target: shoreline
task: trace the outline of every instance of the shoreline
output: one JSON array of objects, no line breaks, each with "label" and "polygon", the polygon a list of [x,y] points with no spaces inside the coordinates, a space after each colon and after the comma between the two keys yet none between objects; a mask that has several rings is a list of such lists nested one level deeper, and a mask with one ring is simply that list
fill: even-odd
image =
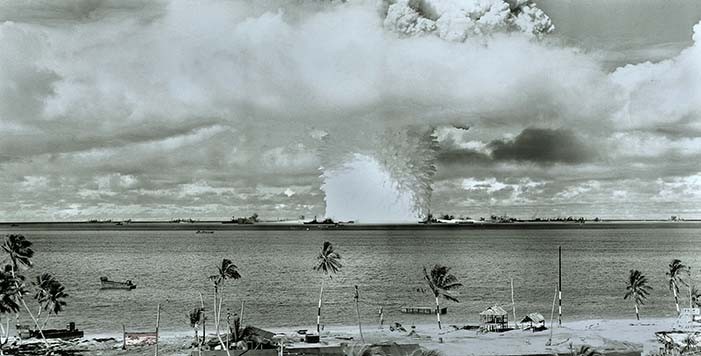
[{"label": "shoreline", "polygon": [[696,229],[701,228],[701,220],[676,221],[660,220],[606,220],[597,222],[589,221],[585,223],[569,222],[515,222],[505,223],[479,222],[467,224],[443,223],[424,224],[420,223],[390,224],[372,224],[350,223],[326,224],[308,224],[279,222],[248,224],[240,224],[218,221],[201,221],[189,223],[181,223],[150,221],[123,223],[118,221],[112,222],[0,222],[0,231],[12,232],[50,230],[57,231],[195,231],[202,230],[214,232],[219,231],[250,231],[255,230],[270,231],[343,231],[384,230],[490,230],[494,229],[511,230],[523,230],[578,229],[582,230],[597,229]]},{"label": "shoreline", "polygon": [[[518,330],[495,333],[483,333],[472,330],[456,329],[448,324],[440,331],[435,323],[416,324],[414,334],[410,325],[403,325],[408,331],[390,331],[389,324],[380,329],[376,325],[363,326],[363,332],[366,343],[418,344],[423,348],[440,351],[444,356],[475,355],[485,356],[510,355],[536,355],[562,353],[568,353],[580,346],[585,345],[606,353],[636,354],[641,351],[643,356],[658,350],[660,346],[656,340],[655,331],[671,330],[677,318],[644,318],[639,321],[632,319],[594,319],[565,321],[561,327],[555,325],[552,331],[552,345],[546,346],[551,334],[549,329],[537,332]],[[321,333],[321,345],[328,346],[352,345],[359,342],[358,325],[328,325]],[[190,349],[186,346],[194,339],[194,330],[187,332],[170,332],[162,333],[160,339],[164,351],[169,350],[163,355],[189,355]],[[315,347],[320,345],[299,343],[301,336],[295,332],[306,327],[271,327],[263,329],[279,334],[285,334],[289,340],[297,341],[291,345]],[[89,343],[95,338],[115,338],[111,345],[121,345],[122,333],[88,334],[82,339]],[[151,348],[145,346],[134,349],[147,351]],[[114,355],[121,354],[116,349]],[[215,335],[208,332],[208,336]]]}]

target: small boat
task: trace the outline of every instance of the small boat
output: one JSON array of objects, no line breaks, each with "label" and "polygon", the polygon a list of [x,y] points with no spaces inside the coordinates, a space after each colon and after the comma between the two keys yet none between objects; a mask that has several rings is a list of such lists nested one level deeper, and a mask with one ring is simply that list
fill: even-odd
[{"label": "small boat", "polygon": [[27,326],[16,325],[16,328],[21,339],[36,338],[41,338],[42,332],[45,339],[62,339],[66,340],[80,338],[84,337],[84,332],[75,328],[75,322],[70,322],[66,329],[43,329],[42,331],[31,329]]},{"label": "small boat", "polygon": [[[403,313],[416,314],[435,314],[436,310],[436,308],[432,307],[406,307],[401,309],[402,314]],[[447,313],[447,307],[442,307],[444,308],[440,308],[440,314],[442,314],[443,315]]]},{"label": "small boat", "polygon": [[214,232],[215,231],[207,230],[198,230],[197,229],[196,234],[213,234]]},{"label": "small boat", "polygon": [[132,281],[131,280],[127,280],[123,282],[111,281],[106,277],[100,277],[101,287],[100,289],[123,289],[128,290],[135,289],[136,285],[132,283]]}]

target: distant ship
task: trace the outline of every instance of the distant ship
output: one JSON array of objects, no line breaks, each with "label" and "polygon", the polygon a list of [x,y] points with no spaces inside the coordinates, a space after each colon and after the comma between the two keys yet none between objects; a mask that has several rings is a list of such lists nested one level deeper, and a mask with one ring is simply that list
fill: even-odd
[{"label": "distant ship", "polygon": [[123,282],[111,281],[106,277],[100,277],[101,287],[100,289],[121,289],[128,290],[135,289],[136,285],[132,283],[132,281],[131,280],[127,280]]}]

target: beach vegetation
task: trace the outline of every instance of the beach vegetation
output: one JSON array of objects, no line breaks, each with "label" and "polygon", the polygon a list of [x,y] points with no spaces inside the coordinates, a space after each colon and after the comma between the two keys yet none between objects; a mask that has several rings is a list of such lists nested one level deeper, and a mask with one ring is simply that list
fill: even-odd
[{"label": "beach vegetation", "polygon": [[241,276],[236,265],[229,259],[224,258],[217,268],[218,273],[209,277],[210,281],[213,283],[214,291],[214,306],[213,315],[216,332],[216,336],[219,341],[221,346],[227,353],[229,356],[229,351],[221,337],[219,330],[221,317],[221,311],[223,299],[223,296],[220,296],[222,286],[224,281],[240,279]]},{"label": "beach vegetation", "polygon": [[37,313],[37,319],[40,319],[42,312],[46,311],[47,313],[44,321],[42,324],[41,329],[45,328],[51,315],[58,315],[67,304],[65,300],[69,296],[65,291],[65,287],[54,276],[49,273],[42,273],[36,277],[36,279],[33,283],[35,291],[34,299],[36,300],[39,305],[39,309]]},{"label": "beach vegetation", "polygon": [[195,334],[195,344],[199,346],[201,342],[199,335],[199,328],[203,325],[204,321],[204,308],[199,306],[194,308],[190,311],[189,315],[190,325],[193,329]]},{"label": "beach vegetation", "polygon": [[634,302],[636,315],[637,320],[640,320],[639,311],[639,305],[643,305],[648,296],[650,292],[653,288],[649,285],[646,276],[637,270],[630,270],[628,281],[627,280],[626,292],[623,299],[630,299]]},{"label": "beach vegetation", "polygon": [[693,307],[700,308],[701,306],[701,290],[699,290],[695,285],[691,287],[691,289],[690,296],[692,309]]},{"label": "beach vegetation", "polygon": [[603,354],[599,351],[590,346],[586,345],[581,345],[576,349],[572,352],[574,356],[602,356]]},{"label": "beach vegetation", "polygon": [[[68,304],[64,301],[68,296],[63,285],[55,277],[48,273],[40,274],[33,284],[35,291],[34,297],[39,305],[39,309],[36,315],[32,312],[25,300],[24,296],[30,293],[25,283],[26,278],[21,271],[33,267],[32,260],[34,253],[31,242],[22,235],[16,234],[7,234],[1,247],[9,259],[9,263],[4,266],[0,275],[0,298],[0,313],[4,314],[13,313],[17,314],[23,308],[31,318],[35,327],[38,331],[46,347],[50,347],[44,335],[43,330],[51,314],[57,315]],[[38,321],[42,311],[47,311],[47,316],[43,324]],[[6,334],[7,329],[3,326],[3,334]]]},{"label": "beach vegetation", "polygon": [[253,213],[251,216],[247,217],[232,217],[231,221],[237,224],[254,224],[259,222],[259,216],[257,213]]},{"label": "beach vegetation", "polygon": [[[20,281],[16,281],[17,277],[10,272],[9,265],[7,265],[5,269],[0,270],[0,354],[2,354],[2,349],[7,343],[9,339],[9,324],[12,317],[10,315],[18,313],[21,307],[20,306],[19,297],[23,292],[21,288],[22,284]],[[5,317],[5,324],[3,324],[2,317]]]},{"label": "beach vegetation", "polygon": [[381,347],[372,345],[362,344],[353,344],[349,345],[346,345],[342,347],[343,356],[387,356],[387,354],[383,351]]},{"label": "beach vegetation", "polygon": [[439,298],[441,298],[458,303],[460,301],[453,295],[453,291],[463,286],[454,275],[450,273],[451,268],[443,265],[435,264],[429,273],[425,265],[423,269],[424,278],[428,285],[430,290],[435,298],[436,308],[436,316],[439,329],[441,329],[440,312]]},{"label": "beach vegetation", "polygon": [[677,313],[680,314],[679,299],[678,301],[679,287],[680,285],[687,286],[686,281],[682,278],[689,274],[689,268],[685,265],[679,259],[675,259],[668,265],[669,269],[666,274],[668,281],[669,288],[673,293]]},{"label": "beach vegetation", "polygon": [[318,272],[323,274],[318,303],[317,316],[317,333],[320,333],[320,324],[321,310],[323,295],[325,277],[328,276],[330,279],[335,274],[339,272],[342,267],[341,260],[341,255],[337,252],[335,250],[332,243],[328,241],[325,241],[316,259],[316,262],[313,269]]}]

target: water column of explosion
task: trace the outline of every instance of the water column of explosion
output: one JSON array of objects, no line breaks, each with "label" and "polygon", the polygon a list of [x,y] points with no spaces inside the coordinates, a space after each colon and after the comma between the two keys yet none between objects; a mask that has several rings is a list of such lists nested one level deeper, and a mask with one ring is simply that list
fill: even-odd
[{"label": "water column of explosion", "polygon": [[346,138],[333,142],[332,149],[327,149],[322,156],[323,166],[322,189],[325,193],[326,209],[325,215],[336,220],[352,220],[365,223],[380,222],[415,222],[423,218],[430,208],[431,184],[435,171],[436,143],[432,129],[412,129],[388,130],[371,135],[360,135],[360,139],[352,146],[344,146],[350,142]]}]

